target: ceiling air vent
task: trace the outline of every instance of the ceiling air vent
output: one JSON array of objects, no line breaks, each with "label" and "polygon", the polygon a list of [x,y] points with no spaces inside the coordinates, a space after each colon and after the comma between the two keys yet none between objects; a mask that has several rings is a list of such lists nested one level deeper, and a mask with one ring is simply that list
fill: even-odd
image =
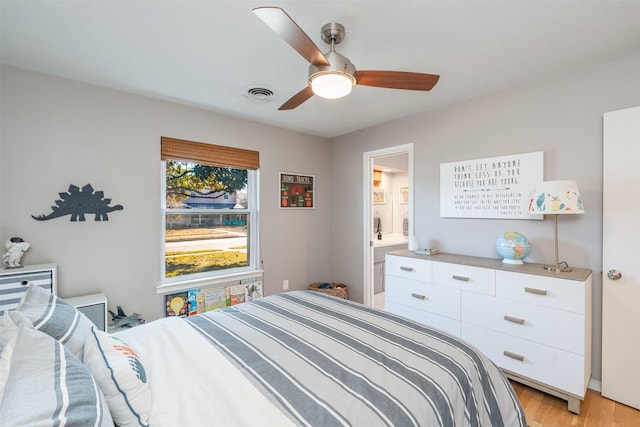
[{"label": "ceiling air vent", "polygon": [[250,99],[258,101],[273,101],[276,97],[275,93],[271,89],[260,87],[249,87],[246,92],[246,96]]}]

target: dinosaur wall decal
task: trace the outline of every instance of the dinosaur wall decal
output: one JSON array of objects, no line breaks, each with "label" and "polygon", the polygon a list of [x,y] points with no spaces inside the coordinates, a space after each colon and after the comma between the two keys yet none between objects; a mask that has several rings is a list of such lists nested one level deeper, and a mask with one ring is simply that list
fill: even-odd
[{"label": "dinosaur wall decal", "polygon": [[37,216],[31,215],[35,220],[41,221],[48,220],[68,215],[71,215],[70,221],[85,221],[85,214],[95,214],[95,221],[108,221],[108,213],[111,212],[124,209],[122,205],[108,206],[111,202],[111,198],[104,198],[104,191],[94,191],[93,187],[89,183],[81,188],[72,184],[68,188],[68,193],[59,193],[61,200],[55,200],[56,206],[51,206],[52,212],[47,215],[42,214]]}]

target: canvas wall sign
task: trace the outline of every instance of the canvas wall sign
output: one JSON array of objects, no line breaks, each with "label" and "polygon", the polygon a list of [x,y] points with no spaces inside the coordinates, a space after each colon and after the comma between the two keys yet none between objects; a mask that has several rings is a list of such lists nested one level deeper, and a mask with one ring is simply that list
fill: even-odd
[{"label": "canvas wall sign", "polygon": [[476,218],[531,219],[542,219],[542,215],[532,215],[528,213],[528,204],[536,184],[543,181],[544,163],[544,152],[534,152],[489,158],[470,160],[440,164],[440,217]]}]

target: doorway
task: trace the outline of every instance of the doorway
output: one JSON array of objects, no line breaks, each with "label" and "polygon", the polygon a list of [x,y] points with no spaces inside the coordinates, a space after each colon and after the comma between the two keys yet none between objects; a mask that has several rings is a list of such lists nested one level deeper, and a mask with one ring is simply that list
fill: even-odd
[{"label": "doorway", "polygon": [[[413,143],[364,152],[363,157],[363,188],[365,192],[363,211],[363,283],[364,305],[374,306],[375,300],[375,292],[374,279],[381,274],[379,263],[374,265],[374,251],[380,252],[382,246],[392,248],[399,248],[404,238],[405,248],[409,237],[414,235],[413,213],[414,199],[413,195],[414,185],[413,154]],[[406,177],[399,185],[377,188],[374,184],[374,176],[379,179],[379,175],[384,169],[388,169],[388,174],[401,173],[406,173]],[[378,240],[378,232],[382,233],[381,240]],[[382,179],[386,176],[383,172]]]}]

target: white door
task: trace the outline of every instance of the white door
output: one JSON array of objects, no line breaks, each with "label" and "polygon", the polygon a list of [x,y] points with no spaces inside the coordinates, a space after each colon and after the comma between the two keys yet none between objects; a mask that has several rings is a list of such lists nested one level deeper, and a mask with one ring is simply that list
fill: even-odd
[{"label": "white door", "polygon": [[640,107],[636,107],[604,114],[603,175],[603,280],[602,363],[602,395],[640,410],[640,163]]}]

